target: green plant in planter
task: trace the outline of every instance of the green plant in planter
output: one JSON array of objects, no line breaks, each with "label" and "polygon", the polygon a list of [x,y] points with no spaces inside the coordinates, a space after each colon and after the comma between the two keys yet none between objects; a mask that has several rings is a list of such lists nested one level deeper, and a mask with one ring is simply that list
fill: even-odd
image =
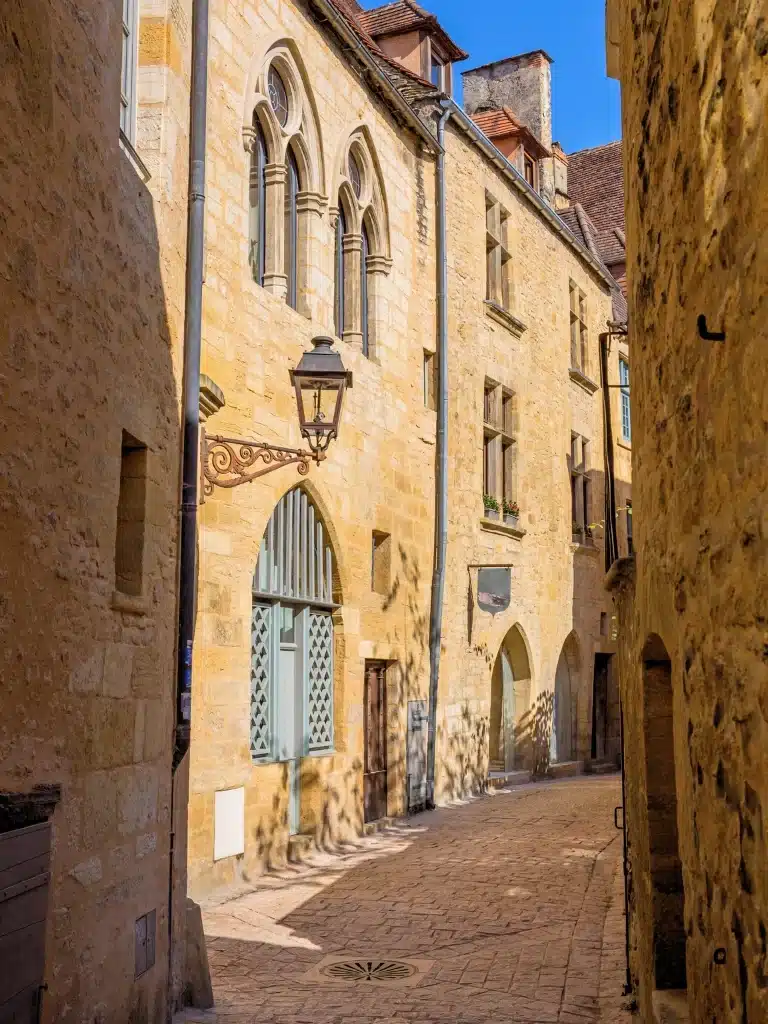
[{"label": "green plant in planter", "polygon": [[504,515],[518,517],[520,513],[519,506],[517,502],[509,500],[505,498],[502,503]]},{"label": "green plant in planter", "polygon": [[485,511],[492,511],[499,512],[500,507],[498,500],[495,496],[487,494],[483,494],[483,503]]}]

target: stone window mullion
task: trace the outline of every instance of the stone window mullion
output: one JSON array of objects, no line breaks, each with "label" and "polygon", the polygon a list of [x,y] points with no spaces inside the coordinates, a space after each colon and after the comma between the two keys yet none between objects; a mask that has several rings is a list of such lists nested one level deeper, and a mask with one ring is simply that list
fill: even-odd
[{"label": "stone window mullion", "polygon": [[267,164],[264,170],[265,180],[266,230],[264,266],[264,288],[284,300],[287,293],[287,277],[285,273],[285,248],[284,229],[285,193],[287,170],[285,163]]},{"label": "stone window mullion", "polygon": [[361,277],[362,249],[362,236],[358,233],[348,233],[343,240],[344,264],[344,298],[345,308],[343,340],[362,349]]},{"label": "stone window mullion", "polygon": [[316,193],[304,191],[299,193],[297,197],[298,235],[297,264],[297,310],[310,320],[317,316],[318,296],[317,282],[321,271],[321,255],[322,245],[321,232],[323,205],[321,197]]}]

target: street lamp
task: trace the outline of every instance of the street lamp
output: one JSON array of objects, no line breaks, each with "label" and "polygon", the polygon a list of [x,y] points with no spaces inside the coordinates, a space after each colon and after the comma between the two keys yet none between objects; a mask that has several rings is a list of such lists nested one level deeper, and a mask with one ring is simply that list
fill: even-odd
[{"label": "street lamp", "polygon": [[317,337],[312,340],[313,351],[305,352],[295,370],[290,371],[290,377],[295,389],[301,433],[308,442],[316,461],[322,461],[331,441],[337,437],[344,394],[347,387],[352,385],[352,373],[346,370],[338,353],[332,349],[333,339],[329,337]]},{"label": "street lamp", "polygon": [[344,393],[352,384],[352,374],[344,368],[340,355],[333,348],[333,338],[317,337],[312,340],[313,349],[304,353],[297,367],[290,371],[290,379],[295,389],[301,434],[308,442],[310,451],[285,447],[264,442],[209,435],[201,428],[202,500],[212,494],[215,486],[230,488],[249,482],[286,465],[296,464],[299,475],[308,475],[311,460],[319,463],[324,460],[331,441],[338,436]]}]

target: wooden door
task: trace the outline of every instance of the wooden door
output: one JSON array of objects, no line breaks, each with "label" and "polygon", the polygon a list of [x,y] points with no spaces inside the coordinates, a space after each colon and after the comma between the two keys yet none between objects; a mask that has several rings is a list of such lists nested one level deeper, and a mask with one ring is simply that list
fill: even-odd
[{"label": "wooden door", "polygon": [[9,832],[0,835],[0,1024],[34,1024],[38,1021],[39,1001],[43,984],[45,960],[45,936],[49,883],[51,828],[48,821]]},{"label": "wooden door", "polygon": [[387,816],[387,739],[386,716],[386,663],[377,661],[365,661],[365,740],[364,763],[364,819],[367,823]]}]

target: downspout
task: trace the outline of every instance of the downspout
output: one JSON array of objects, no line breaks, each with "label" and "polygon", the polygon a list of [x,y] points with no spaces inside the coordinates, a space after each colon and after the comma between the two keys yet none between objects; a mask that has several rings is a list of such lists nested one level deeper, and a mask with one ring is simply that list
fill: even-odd
[{"label": "downspout", "polygon": [[436,442],[436,491],[435,546],[431,599],[430,626],[430,667],[426,802],[429,809],[435,807],[435,780],[437,712],[447,541],[447,527],[448,505],[447,489],[448,369],[448,284],[445,159],[445,127],[453,111],[451,101],[442,101],[443,110],[438,125],[438,150],[436,170],[437,244],[436,254],[437,277],[438,392]]},{"label": "downspout", "polygon": [[176,773],[190,747],[192,662],[197,576],[196,556],[199,467],[199,401],[204,250],[205,172],[207,109],[207,80],[209,17],[209,0],[192,0],[192,19],[188,215],[186,249],[183,360],[183,434],[179,542],[178,619],[175,728],[171,785],[168,914],[168,1021],[172,1018],[174,1010],[173,941],[175,861],[175,803]]},{"label": "downspout", "polygon": [[199,402],[204,233],[208,35],[208,0],[193,0],[192,80],[190,106],[190,127],[188,221],[186,255],[185,305],[183,363],[183,407],[184,411],[180,525],[179,616],[175,741],[173,764],[174,773],[190,747],[191,682],[196,590],[196,560],[199,469]]}]

